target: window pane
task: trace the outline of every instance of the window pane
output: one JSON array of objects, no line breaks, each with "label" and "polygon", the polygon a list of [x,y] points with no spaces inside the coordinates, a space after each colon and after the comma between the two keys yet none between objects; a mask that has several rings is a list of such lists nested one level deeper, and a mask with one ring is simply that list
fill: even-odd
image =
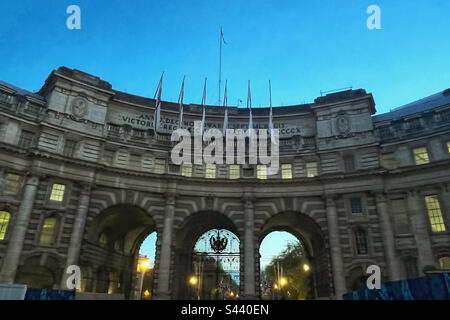
[{"label": "window pane", "polygon": [[447,143],[447,150],[450,155],[450,141],[448,142]]},{"label": "window pane", "polygon": [[441,257],[441,259],[440,257],[438,261],[439,263],[439,268],[442,269],[449,270],[450,268],[450,257]]},{"label": "window pane", "polygon": [[216,165],[214,164],[206,164],[206,170],[205,177],[211,179],[217,178],[216,177]]},{"label": "window pane", "polygon": [[239,179],[240,177],[240,165],[230,165],[229,168],[229,178],[232,179]]},{"label": "window pane", "polygon": [[136,170],[140,170],[141,168],[141,155],[131,154],[129,159],[130,169]]},{"label": "window pane", "polygon": [[362,207],[362,203],[360,198],[351,198],[350,200],[351,206],[351,210],[352,214],[361,214],[363,212]]},{"label": "window pane", "polygon": [[282,168],[282,179],[292,179],[292,165],[290,164],[283,164],[281,170]]},{"label": "window pane", "polygon": [[5,211],[0,211],[0,240],[4,240],[6,235],[6,234],[10,219],[10,213]]},{"label": "window pane", "polygon": [[64,200],[65,186],[66,185],[58,184],[53,184],[51,192],[50,199],[52,201],[62,202]]},{"label": "window pane", "polygon": [[155,159],[154,169],[154,173],[159,174],[164,174],[165,172],[165,159]]},{"label": "window pane", "polygon": [[107,247],[108,243],[108,238],[106,234],[105,233],[101,233],[99,238],[99,242],[102,247]]},{"label": "window pane", "polygon": [[344,156],[344,161],[345,171],[347,172],[351,172],[355,170],[354,156],[347,156],[345,158]]},{"label": "window pane", "polygon": [[357,229],[355,232],[355,238],[356,242],[357,254],[368,254],[367,238],[366,233],[363,229]]},{"label": "window pane", "polygon": [[182,173],[181,171],[182,176],[188,177],[192,177],[192,173],[193,169],[192,164],[182,164]]},{"label": "window pane", "polygon": [[318,167],[317,162],[307,162],[306,165],[307,177],[316,177],[318,174]]},{"label": "window pane", "polygon": [[16,194],[18,193],[20,188],[21,182],[21,176],[14,174],[6,174],[5,181],[5,187],[4,191],[5,193]]},{"label": "window pane", "polygon": [[24,148],[28,148],[32,146],[33,139],[34,137],[34,133],[29,131],[23,130],[21,133],[21,135],[19,141],[19,147]]},{"label": "window pane", "polygon": [[72,140],[66,140],[64,146],[63,155],[67,157],[73,157],[75,153],[76,143],[76,141]]},{"label": "window pane", "polygon": [[267,167],[264,165],[258,165],[257,168],[257,178],[259,179],[263,179],[263,180],[267,179]]},{"label": "window pane", "polygon": [[53,217],[52,217],[44,219],[44,223],[41,232],[40,240],[40,244],[43,245],[52,245],[54,241],[55,230],[57,219]]},{"label": "window pane", "polygon": [[435,195],[429,195],[431,196],[426,196],[425,199],[427,209],[430,222],[432,231],[435,232],[442,232],[446,231],[446,229],[443,218],[442,214],[438,197]]},{"label": "window pane", "polygon": [[428,164],[429,163],[429,159],[427,149],[423,147],[421,148],[417,148],[413,150],[414,156],[415,161],[416,165]]}]

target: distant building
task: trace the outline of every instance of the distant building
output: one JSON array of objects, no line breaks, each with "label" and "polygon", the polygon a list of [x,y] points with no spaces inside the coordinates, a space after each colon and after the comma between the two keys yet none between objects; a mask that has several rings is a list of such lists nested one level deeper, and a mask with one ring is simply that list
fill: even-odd
[{"label": "distant building", "polygon": [[[154,100],[114,90],[108,82],[83,72],[62,67],[52,72],[39,92],[32,93],[0,81],[0,282],[27,284],[32,287],[64,289],[64,269],[71,264],[80,265],[82,270],[82,292],[124,293],[129,299],[136,285],[136,262],[140,245],[150,232],[157,232],[157,247],[153,285],[155,298],[188,298],[190,289],[187,280],[192,271],[192,251],[194,243],[205,231],[216,228],[228,229],[240,238],[240,298],[260,298],[261,292],[258,254],[260,242],[271,231],[288,231],[302,240],[308,251],[312,275],[311,295],[317,299],[339,297],[363,284],[366,267],[375,263],[381,267],[383,280],[403,279],[421,275],[424,268],[450,268],[450,89],[384,114],[377,115],[372,95],[361,89],[328,94],[309,104],[274,108],[274,126],[280,130],[280,172],[276,175],[267,177],[264,165],[174,165],[170,159],[170,133],[178,127],[178,104],[167,102],[162,103],[160,134],[154,135],[153,128]],[[245,128],[248,122],[248,110],[229,107],[229,126]],[[206,110],[206,127],[221,127],[225,109],[209,105]],[[193,121],[202,118],[199,105],[184,105],[185,127],[192,127]],[[254,127],[267,128],[269,108],[253,109]]]}]

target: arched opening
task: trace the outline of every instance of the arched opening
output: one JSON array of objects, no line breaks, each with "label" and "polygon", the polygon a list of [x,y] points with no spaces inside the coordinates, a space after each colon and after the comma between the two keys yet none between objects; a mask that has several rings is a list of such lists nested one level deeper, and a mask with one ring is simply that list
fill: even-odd
[{"label": "arched opening", "polygon": [[233,300],[239,298],[239,293],[240,275],[239,271],[240,267],[240,252],[239,248],[240,244],[239,239],[235,234],[225,229],[211,229],[200,236],[195,245],[192,253],[193,271],[190,277],[189,282],[191,289],[192,298],[200,300]]},{"label": "arched opening", "polygon": [[15,281],[16,283],[25,284],[30,288],[43,289],[55,289],[55,284],[60,280],[61,272],[60,267],[60,261],[54,256],[50,255],[42,259],[41,256],[36,255],[30,257],[25,260],[24,264],[19,267],[16,277]]},{"label": "arched opening", "polygon": [[[259,234],[259,240],[258,244],[260,250],[266,237],[269,236],[266,240],[267,244],[271,238],[270,234],[275,231],[284,232],[284,236],[289,233],[294,243],[290,246],[282,257],[286,255],[287,260],[292,262],[289,266],[289,276],[293,278],[301,276],[301,279],[296,279],[292,284],[297,286],[297,290],[293,288],[289,298],[286,292],[278,295],[278,298],[289,299],[298,299],[302,298],[309,299],[315,299],[328,298],[332,296],[332,284],[330,260],[328,251],[325,245],[325,240],[321,228],[317,222],[307,215],[297,212],[284,212],[275,215],[266,221]],[[280,272],[283,267],[283,274],[287,274],[286,267],[278,264],[274,261],[272,268],[272,273],[273,283],[265,283],[263,278],[260,282],[260,292],[261,298],[271,299],[276,297],[267,294],[267,285],[274,289],[275,282],[279,288],[281,280],[287,288],[285,281],[290,279],[280,280]],[[263,260],[258,263],[260,275],[262,270],[262,264],[270,264],[270,260]]]},{"label": "arched opening", "polygon": [[157,233],[152,231],[145,239],[140,246],[139,252],[139,256],[137,265],[137,269],[139,280],[139,299],[144,300],[148,300],[152,298],[154,291],[154,287],[153,283],[154,277],[156,255],[156,251]]},{"label": "arched opening", "polygon": [[[238,296],[239,293],[233,291],[239,278],[240,265],[238,257],[239,253],[239,235],[236,227],[232,221],[224,215],[216,212],[206,211],[196,213],[186,218],[180,226],[177,226],[176,233],[174,253],[174,268],[171,289],[173,299],[196,299],[200,298],[209,299],[219,299],[223,298],[223,292],[228,292],[229,299],[232,291],[234,296]],[[212,250],[210,241],[216,241],[218,246],[222,245],[227,242],[222,261],[217,262],[218,258],[214,256],[215,252],[207,252]],[[210,270],[212,276],[207,280],[203,279],[203,284],[199,276],[206,277],[205,270]],[[217,282],[221,288],[217,291]],[[227,272],[225,269],[234,269]],[[219,237],[216,235],[219,229]],[[203,286],[199,292],[199,286]],[[222,240],[226,238],[229,240]]]},{"label": "arched opening", "polygon": [[[85,260],[81,262],[82,276],[84,281],[83,286],[87,292],[101,293],[121,296],[126,299],[140,299],[143,286],[146,276],[154,264],[154,255],[147,268],[147,264],[142,265],[142,258],[139,251],[150,234],[150,238],[156,238],[156,223],[150,214],[141,208],[133,205],[121,204],[106,209],[99,214],[89,227],[88,242],[84,244],[83,249],[87,254],[82,255]],[[146,284],[149,288],[153,286]],[[144,248],[148,247],[147,243]]]},{"label": "arched opening", "polygon": [[266,236],[261,243],[260,248],[260,270],[261,298],[265,300],[303,300],[312,298],[311,285],[311,263],[309,260],[307,251],[302,240],[288,232],[273,231]]}]

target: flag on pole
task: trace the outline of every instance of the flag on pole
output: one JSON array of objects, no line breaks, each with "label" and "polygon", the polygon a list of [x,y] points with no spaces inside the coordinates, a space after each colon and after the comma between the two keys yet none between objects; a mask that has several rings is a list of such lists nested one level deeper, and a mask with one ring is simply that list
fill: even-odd
[{"label": "flag on pole", "polygon": [[202,118],[200,130],[202,135],[203,135],[205,126],[205,111],[207,86],[207,78],[205,78],[203,93],[201,105],[202,105]]},{"label": "flag on pole", "polygon": [[249,112],[249,119],[248,130],[253,129],[252,109],[251,103],[252,105],[251,97],[250,80],[248,82],[248,91],[247,104],[247,108]]},{"label": "flag on pole", "polygon": [[228,45],[229,44],[225,41],[224,36],[223,30],[221,27],[221,40],[224,44]]},{"label": "flag on pole", "polygon": [[271,82],[269,79],[269,102],[270,106],[269,119],[268,129],[268,133],[271,138],[272,143],[275,144],[276,144],[275,138],[274,137],[272,133],[273,125],[273,117],[272,98],[272,93],[271,86]]},{"label": "flag on pole", "polygon": [[180,91],[179,99],[178,99],[180,115],[179,116],[179,128],[182,128],[183,126],[183,116],[184,106],[183,108],[184,91],[185,77],[184,75]]},{"label": "flag on pole", "polygon": [[226,131],[228,127],[228,113],[227,96],[227,80],[225,83],[224,96],[224,98],[223,105],[225,109],[225,112],[223,126],[223,135],[226,136]]},{"label": "flag on pole", "polygon": [[154,128],[155,136],[158,132],[158,131],[160,124],[161,101],[162,87],[164,72],[163,72],[160,79],[154,98],[156,98],[155,107],[154,124]]}]

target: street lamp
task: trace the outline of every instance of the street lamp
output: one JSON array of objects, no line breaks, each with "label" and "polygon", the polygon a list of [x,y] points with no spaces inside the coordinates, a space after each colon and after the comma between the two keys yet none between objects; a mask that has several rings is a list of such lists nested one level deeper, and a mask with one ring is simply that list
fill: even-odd
[{"label": "street lamp", "polygon": [[309,272],[310,271],[310,267],[309,264],[305,263],[303,266],[303,269],[305,272]]},{"label": "street lamp", "polygon": [[281,288],[287,285],[288,281],[286,277],[281,277],[279,281],[279,285]]},{"label": "street lamp", "polygon": [[142,256],[138,258],[137,271],[140,272],[141,277],[140,281],[139,298],[140,300],[142,296],[143,285],[145,274],[145,273],[151,269],[150,260],[148,257]]},{"label": "street lamp", "polygon": [[188,281],[190,285],[191,285],[195,293],[197,300],[199,300],[200,299],[199,294],[199,286],[198,288],[199,282],[199,278],[196,276],[191,276]]}]

